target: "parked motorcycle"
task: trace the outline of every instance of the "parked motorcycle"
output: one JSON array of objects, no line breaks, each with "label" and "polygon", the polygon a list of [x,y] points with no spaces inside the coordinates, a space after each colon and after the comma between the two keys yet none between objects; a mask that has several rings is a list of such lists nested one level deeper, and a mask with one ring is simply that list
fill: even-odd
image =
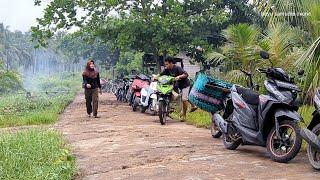
[{"label": "parked motorcycle", "polygon": [[116,93],[117,101],[122,102],[127,102],[127,100],[126,96],[130,87],[130,83],[128,78],[123,78],[123,80],[120,87],[118,89]]},{"label": "parked motorcycle", "polygon": [[305,128],[301,129],[301,134],[302,138],[306,140],[308,144],[307,147],[307,151],[309,162],[311,163],[312,167],[318,170],[320,170],[320,136],[319,138],[320,132],[320,90],[319,88],[314,96],[314,105],[316,109],[315,110],[312,115],[313,115],[311,122],[307,128]]},{"label": "parked motorcycle", "polygon": [[[240,71],[245,75],[248,77],[247,80],[247,87],[251,90],[253,91],[256,90],[258,91],[260,87],[259,86],[258,84],[253,84],[252,77],[253,79],[253,77],[252,73],[247,72],[241,69]],[[213,117],[214,113],[211,113],[212,121],[210,131],[211,129],[211,136],[214,138],[220,138],[222,135],[222,133],[219,127],[217,126]],[[223,116],[224,114],[223,118],[228,118],[224,116],[227,114],[222,112]],[[230,110],[228,109],[223,109],[228,112],[229,111],[230,113]],[[229,106],[228,108],[230,108]]]},{"label": "parked motorcycle", "polygon": [[144,113],[148,108],[150,112],[154,114],[155,112],[156,114],[157,104],[157,93],[156,95],[157,87],[157,82],[155,81],[153,81],[149,84],[151,85],[144,88],[143,87],[141,91],[140,106],[140,112],[143,113]]},{"label": "parked motorcycle", "polygon": [[[223,142],[226,148],[232,150],[236,149],[240,144],[247,145],[256,145],[266,147],[271,159],[277,162],[287,162],[294,158],[300,150],[302,141],[297,124],[303,118],[297,113],[298,107],[298,95],[299,89],[294,83],[293,79],[289,77],[287,73],[280,68],[274,68],[273,67],[266,69],[258,69],[258,72],[265,74],[268,79],[264,81],[264,85],[268,93],[268,95],[259,94],[252,90],[235,85],[233,85],[231,89],[224,89],[230,91],[230,97],[226,101],[226,107],[229,107],[230,111],[226,111],[223,118],[218,112],[213,115],[214,120],[219,127],[223,134]],[[269,59],[269,54],[265,52],[261,52],[260,54],[263,59]]]},{"label": "parked motorcycle", "polygon": [[141,97],[141,90],[144,88],[149,86],[150,82],[150,78],[147,76],[142,74],[138,76],[137,76],[136,80],[135,78],[131,86],[133,95],[132,98],[132,110],[135,111],[136,111],[139,106]]}]

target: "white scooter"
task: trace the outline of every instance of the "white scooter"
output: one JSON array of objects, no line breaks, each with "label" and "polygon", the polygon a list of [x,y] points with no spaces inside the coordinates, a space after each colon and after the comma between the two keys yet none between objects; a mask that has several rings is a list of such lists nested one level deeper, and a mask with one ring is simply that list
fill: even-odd
[{"label": "white scooter", "polygon": [[158,82],[154,81],[152,82],[151,82],[150,86],[146,87],[147,88],[142,88],[141,92],[140,107],[140,112],[143,113],[147,111],[149,108],[150,113],[154,115],[156,114],[157,110],[157,96],[156,92],[157,88],[157,83]]}]

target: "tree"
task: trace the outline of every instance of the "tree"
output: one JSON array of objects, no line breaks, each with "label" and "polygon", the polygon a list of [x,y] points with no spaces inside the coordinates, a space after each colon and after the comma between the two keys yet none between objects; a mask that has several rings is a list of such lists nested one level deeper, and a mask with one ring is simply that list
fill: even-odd
[{"label": "tree", "polygon": [[32,49],[30,45],[30,40],[28,34],[24,34],[20,31],[12,32],[8,30],[8,27],[5,27],[1,22],[0,27],[0,58],[6,61],[6,68],[7,70],[11,69],[16,68],[21,65],[26,67],[31,66],[33,62]]},{"label": "tree", "polygon": [[[188,1],[168,0],[161,3],[152,0],[142,1],[85,1],[81,0],[71,1],[69,0],[65,1],[53,0],[46,9],[44,17],[38,19],[38,25],[32,28],[33,32],[33,36],[40,44],[45,46],[46,44],[44,39],[48,37],[52,37],[54,32],[60,29],[67,29],[73,26],[77,26],[81,27],[81,31],[92,34],[93,39],[97,37],[102,40],[111,41],[123,52],[129,49],[149,53],[153,53],[156,57],[162,54],[174,54],[186,48],[192,43],[194,39],[203,39],[215,32],[227,19],[227,14],[224,7],[217,9],[218,0]],[[82,9],[87,12],[85,16],[81,17],[76,16],[78,9]],[[111,11],[116,12],[116,16],[109,15]],[[42,1],[36,1],[37,5]]]},{"label": "tree", "polygon": [[227,43],[222,47],[223,51],[223,54],[229,58],[227,59],[230,59],[232,66],[236,65],[241,65],[241,69],[252,71],[253,66],[252,61],[256,60],[257,55],[260,47],[258,45],[258,40],[260,36],[261,30],[258,28],[252,25],[244,24],[240,24],[236,25],[230,25],[227,29],[223,31],[223,34],[227,40]]},{"label": "tree", "polygon": [[319,45],[320,27],[319,23],[320,17],[320,2],[316,0],[262,0],[256,0],[254,3],[258,8],[267,18],[271,24],[275,24],[278,22],[286,22],[290,24],[303,30],[304,38],[304,46],[307,47],[305,51],[301,57],[297,60],[295,64],[296,66],[304,68],[306,73],[303,79],[303,97],[305,100],[310,102],[310,100],[313,96],[316,88],[320,86],[320,80],[319,76],[320,72],[319,64],[320,56],[320,43]]}]

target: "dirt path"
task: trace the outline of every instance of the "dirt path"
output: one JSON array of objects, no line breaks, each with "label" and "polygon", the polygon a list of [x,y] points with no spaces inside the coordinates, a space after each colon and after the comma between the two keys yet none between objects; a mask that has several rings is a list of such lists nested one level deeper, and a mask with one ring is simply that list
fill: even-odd
[{"label": "dirt path", "polygon": [[166,126],[161,126],[157,121],[157,117],[132,112],[132,110],[125,104],[118,104],[113,96],[104,94],[100,99],[100,105],[99,109],[102,119],[90,119],[86,117],[83,93],[79,94],[73,103],[69,106],[61,117],[60,121],[56,126],[65,136],[70,143],[77,158],[78,172],[77,179],[181,179],[188,179],[192,180],[205,179],[320,179],[320,173],[313,170],[308,163],[306,154],[302,153],[288,164],[283,164],[272,162],[268,157],[265,149],[256,147],[242,146],[235,151],[226,150],[220,140],[212,140],[209,130],[199,128],[174,121],[169,121]]}]

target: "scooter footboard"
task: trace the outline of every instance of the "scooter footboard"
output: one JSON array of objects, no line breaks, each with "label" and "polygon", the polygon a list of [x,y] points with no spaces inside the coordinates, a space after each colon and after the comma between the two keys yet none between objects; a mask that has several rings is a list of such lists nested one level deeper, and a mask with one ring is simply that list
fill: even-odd
[{"label": "scooter footboard", "polygon": [[212,115],[212,117],[217,126],[219,127],[222,132],[226,134],[228,131],[228,122],[226,122],[220,114],[216,113]]}]

